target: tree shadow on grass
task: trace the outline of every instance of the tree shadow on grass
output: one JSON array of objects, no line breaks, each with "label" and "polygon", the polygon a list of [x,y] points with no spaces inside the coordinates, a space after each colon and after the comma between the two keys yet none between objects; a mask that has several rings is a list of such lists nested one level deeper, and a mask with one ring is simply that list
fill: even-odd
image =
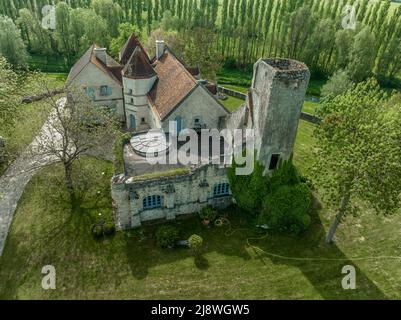
[{"label": "tree shadow on grass", "polygon": [[208,269],[210,265],[209,262],[203,255],[199,254],[194,257],[194,262],[196,267],[201,270],[206,270]]},{"label": "tree shadow on grass", "polygon": [[159,265],[172,263],[184,259],[193,258],[195,267],[200,270],[204,270],[208,269],[210,265],[205,255],[212,252],[217,252],[222,253],[227,256],[236,256],[246,261],[251,259],[246,249],[245,240],[238,238],[229,238],[224,235],[226,229],[213,226],[207,227],[201,224],[198,217],[192,216],[181,220],[177,220],[171,223],[181,230],[181,239],[187,239],[193,234],[199,234],[204,240],[204,244],[202,250],[202,254],[198,257],[193,257],[190,250],[186,248],[168,249],[162,249],[157,246],[157,242],[155,236],[156,231],[160,224],[143,226],[141,228],[125,232],[126,238],[126,252],[132,275],[137,279],[143,279],[147,277],[149,268]]},{"label": "tree shadow on grass", "polygon": [[[266,258],[276,265],[284,265],[298,268],[312,285],[324,299],[389,299],[365,274],[358,266],[357,262],[348,257],[339,249],[335,243],[328,245],[324,242],[326,233],[317,212],[318,207],[315,202],[315,209],[312,214],[312,224],[310,230],[300,238],[276,235],[270,235],[263,239],[251,239],[249,243],[257,248],[251,247],[255,255],[264,263]],[[356,289],[343,289],[342,284],[342,280],[347,274],[342,274],[342,268],[347,265],[354,266],[356,273]],[[259,250],[260,249],[266,252],[288,257],[307,258],[317,259],[321,258],[332,259],[338,259],[337,261],[333,260],[328,261],[298,260],[285,259],[269,255]]]}]

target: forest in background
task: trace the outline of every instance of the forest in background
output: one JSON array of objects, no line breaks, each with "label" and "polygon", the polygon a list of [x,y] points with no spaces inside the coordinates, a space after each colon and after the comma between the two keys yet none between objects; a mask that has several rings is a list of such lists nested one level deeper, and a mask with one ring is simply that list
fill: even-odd
[{"label": "forest in background", "polygon": [[[156,0],[71,0],[64,1],[39,0],[0,0],[0,12],[5,30],[13,30],[14,34],[0,35],[0,51],[13,65],[25,65],[27,55],[7,52],[7,47],[2,44],[10,37],[21,37],[20,52],[25,46],[30,56],[58,57],[65,62],[66,70],[94,42],[109,49],[114,58],[132,31],[136,32],[152,53],[155,38],[163,38],[187,64],[200,66],[205,76],[213,79],[221,67],[249,70],[259,57],[286,57],[304,61],[310,68],[314,78],[327,78],[334,74],[342,80],[360,82],[374,75],[383,86],[395,87],[399,86],[398,76],[401,70],[401,7],[389,1],[357,0]],[[42,7],[47,4],[56,4],[57,29],[53,31],[42,29]],[[343,7],[348,4],[355,6],[357,23],[355,29],[343,29]]]}]

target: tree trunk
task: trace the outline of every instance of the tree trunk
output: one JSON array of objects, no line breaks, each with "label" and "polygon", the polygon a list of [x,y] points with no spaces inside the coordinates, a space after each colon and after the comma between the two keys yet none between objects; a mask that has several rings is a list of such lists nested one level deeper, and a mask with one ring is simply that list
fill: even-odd
[{"label": "tree trunk", "polygon": [[326,243],[329,244],[333,242],[333,239],[338,226],[345,213],[347,205],[348,205],[350,198],[350,189],[351,188],[347,187],[343,196],[341,200],[340,207],[336,215],[334,220],[331,225],[327,235],[326,238]]},{"label": "tree trunk", "polygon": [[76,197],[73,185],[72,174],[72,165],[70,164],[64,164],[65,174],[65,184],[70,197],[71,203],[73,206],[75,203]]}]

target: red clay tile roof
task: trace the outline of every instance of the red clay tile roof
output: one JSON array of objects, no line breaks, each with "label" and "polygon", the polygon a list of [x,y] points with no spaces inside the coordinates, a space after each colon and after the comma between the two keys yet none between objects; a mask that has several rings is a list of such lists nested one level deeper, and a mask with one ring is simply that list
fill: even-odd
[{"label": "red clay tile roof", "polygon": [[156,76],[156,72],[155,71],[150,64],[146,53],[138,46],[134,51],[128,62],[125,66],[123,70],[123,75],[130,78],[137,79],[143,79],[150,78]]},{"label": "red clay tile roof", "polygon": [[206,89],[210,91],[209,92],[213,94],[214,95],[216,95],[218,92],[217,85],[212,83],[209,83],[205,85]]},{"label": "red clay tile roof", "polygon": [[165,52],[161,58],[154,63],[154,69],[158,76],[158,78],[148,95],[149,100],[152,106],[154,106],[160,116],[161,120],[164,120],[188,95],[194,89],[198,86],[197,82],[184,66],[167,47]]},{"label": "red clay tile roof", "polygon": [[94,50],[96,48],[100,48],[94,43],[85,53],[75,64],[72,68],[67,79],[67,83],[69,83],[75,79],[84,68],[87,64],[92,63],[98,67],[102,71],[106,74],[110,76],[110,77],[121,85],[122,81],[121,72],[122,66],[116,62],[113,58],[107,55],[107,65],[106,65],[96,57]]},{"label": "red clay tile roof", "polygon": [[142,49],[142,50],[145,54],[148,61],[150,63],[149,57],[139,40],[133,32],[130,37],[126,42],[123,48],[120,53],[120,63],[124,65],[128,62],[136,48],[138,47]]}]

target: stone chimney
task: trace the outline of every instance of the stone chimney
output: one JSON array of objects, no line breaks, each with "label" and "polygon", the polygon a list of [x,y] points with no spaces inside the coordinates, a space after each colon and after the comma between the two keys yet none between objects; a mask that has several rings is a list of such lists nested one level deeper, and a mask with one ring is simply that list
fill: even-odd
[{"label": "stone chimney", "polygon": [[96,57],[106,65],[107,65],[107,59],[106,48],[95,48],[94,50]]},{"label": "stone chimney", "polygon": [[165,48],[165,44],[164,40],[156,40],[156,57],[158,61],[164,53]]}]

